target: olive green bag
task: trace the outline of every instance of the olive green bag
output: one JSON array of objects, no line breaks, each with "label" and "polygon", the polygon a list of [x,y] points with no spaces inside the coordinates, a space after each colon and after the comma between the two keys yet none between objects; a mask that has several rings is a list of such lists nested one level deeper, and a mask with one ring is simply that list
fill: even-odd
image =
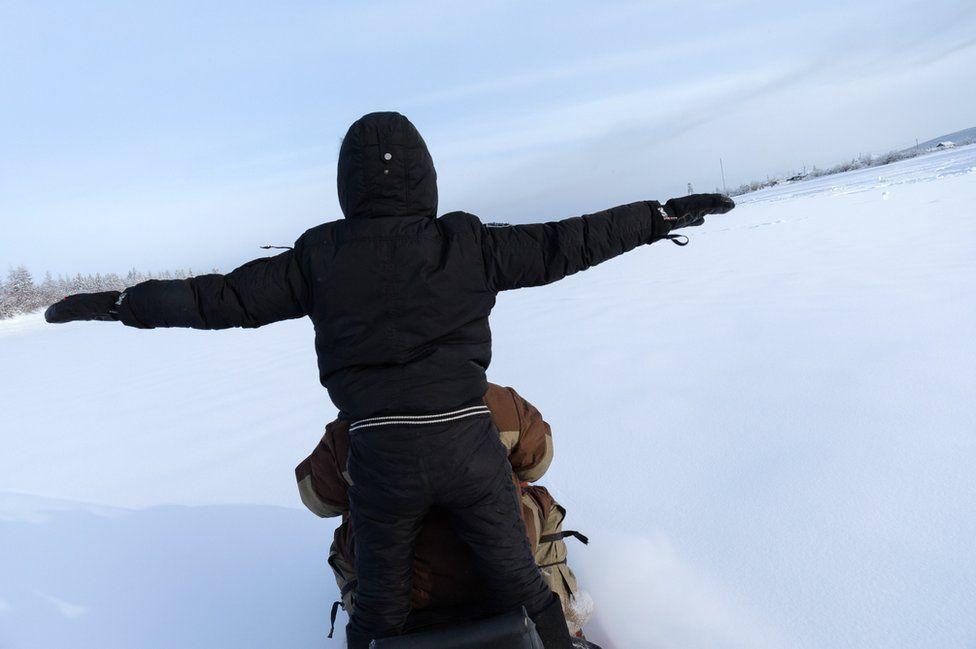
[{"label": "olive green bag", "polygon": [[575,575],[567,562],[568,550],[564,539],[572,536],[587,545],[589,538],[574,530],[563,530],[563,524],[566,514],[565,508],[558,504],[544,487],[537,485],[523,486],[523,513],[536,520],[526,524],[528,529],[534,528],[539,531],[535,549],[535,559],[552,591],[560,597],[570,632],[575,635],[580,631],[592,615],[593,605],[589,594],[580,589]]}]

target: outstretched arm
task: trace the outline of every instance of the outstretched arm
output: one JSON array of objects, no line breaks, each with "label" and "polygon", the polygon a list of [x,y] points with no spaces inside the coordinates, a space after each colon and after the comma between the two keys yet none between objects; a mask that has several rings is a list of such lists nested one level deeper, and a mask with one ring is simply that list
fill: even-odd
[{"label": "outstretched arm", "polygon": [[729,212],[735,205],[730,198],[716,194],[702,194],[670,200],[663,205],[655,201],[644,201],[623,205],[593,214],[547,223],[498,227],[486,226],[482,240],[488,285],[497,291],[547,284],[593,266],[644,244],[651,243],[667,236],[674,229],[704,223],[704,215]]},{"label": "outstretched arm", "polygon": [[306,315],[305,283],[293,250],[275,256],[254,260],[225,275],[211,274],[180,280],[150,280],[129,288],[120,293],[110,292],[70,296],[50,307],[44,315],[49,322],[66,322],[76,320],[118,320],[129,326],[141,328],[170,327],[184,327],[202,329],[221,329],[233,327],[254,328],[277,321]]}]

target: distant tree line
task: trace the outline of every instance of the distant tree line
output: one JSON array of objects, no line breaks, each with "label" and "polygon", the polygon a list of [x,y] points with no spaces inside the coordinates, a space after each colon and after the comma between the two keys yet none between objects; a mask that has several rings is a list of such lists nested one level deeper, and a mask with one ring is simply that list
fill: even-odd
[{"label": "distant tree line", "polygon": [[[5,280],[0,279],[0,320],[20,314],[30,313],[46,307],[70,294],[116,290],[120,291],[127,287],[149,279],[183,279],[195,275],[191,269],[180,269],[158,273],[144,272],[133,269],[123,276],[114,273],[104,274],[79,274],[69,277],[59,275],[55,278],[49,271],[41,281],[37,282],[25,266],[16,266],[9,269]],[[219,272],[216,268],[210,272]]]},{"label": "distant tree line", "polygon": [[[787,182],[798,181],[832,175],[854,170],[890,164],[901,160],[913,158],[932,152],[939,147],[927,149],[914,148],[892,151],[876,156],[868,154],[859,156],[849,161],[841,163],[825,169],[821,169],[815,166],[811,170],[793,174],[783,177],[774,177],[761,181],[755,181],[748,183],[744,183],[728,193],[732,196],[737,196]],[[962,146],[976,142],[975,139],[957,143],[956,146]]]}]

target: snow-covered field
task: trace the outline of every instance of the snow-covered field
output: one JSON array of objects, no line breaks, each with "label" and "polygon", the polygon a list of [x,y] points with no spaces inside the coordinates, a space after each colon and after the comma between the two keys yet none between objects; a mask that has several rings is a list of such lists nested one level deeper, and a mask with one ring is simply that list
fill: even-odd
[{"label": "snow-covered field", "polygon": [[[976,146],[741,196],[739,209],[690,232],[690,247],[657,244],[550,287],[502,295],[495,313],[493,380],[518,387],[552,422],[558,455],[545,481],[570,510],[568,525],[591,536],[590,547],[571,545],[571,560],[598,607],[591,635],[609,648],[965,648],[976,643]],[[337,592],[324,559],[333,524],[301,510],[291,469],[314,445],[334,411],[317,382],[310,324],[297,320],[250,332],[139,331],[101,322],[49,327],[36,315],[0,323],[0,646],[5,649],[341,647],[341,640],[326,641],[328,607]]]}]

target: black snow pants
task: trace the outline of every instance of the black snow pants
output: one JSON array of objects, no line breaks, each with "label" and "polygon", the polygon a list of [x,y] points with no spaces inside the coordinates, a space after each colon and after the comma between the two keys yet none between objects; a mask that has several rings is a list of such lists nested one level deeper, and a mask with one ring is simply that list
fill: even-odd
[{"label": "black snow pants", "polygon": [[480,406],[438,416],[371,420],[351,424],[348,469],[352,482],[349,492],[352,522],[356,536],[357,601],[348,628],[351,648],[364,640],[399,635],[410,611],[413,546],[425,514],[434,504],[447,511],[456,534],[471,547],[476,568],[492,596],[487,609],[497,613],[523,605],[531,617],[545,609],[553,597],[533,558],[521,516],[507,454],[486,408]]}]

